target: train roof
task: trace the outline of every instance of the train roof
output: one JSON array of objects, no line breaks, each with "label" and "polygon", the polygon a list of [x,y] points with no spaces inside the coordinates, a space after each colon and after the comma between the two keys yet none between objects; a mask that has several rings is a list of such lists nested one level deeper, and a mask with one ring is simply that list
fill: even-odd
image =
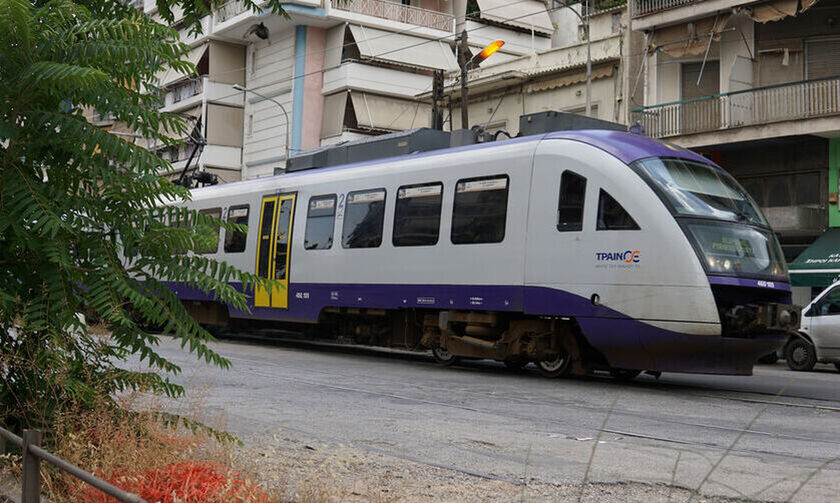
[{"label": "train roof", "polygon": [[456,152],[489,149],[520,143],[539,142],[546,139],[564,139],[584,143],[603,150],[627,164],[647,157],[679,157],[712,164],[709,160],[687,149],[637,134],[612,130],[573,130],[552,132],[489,142],[376,159],[353,163],[281,174],[272,176],[194,189],[193,193],[202,197],[211,197],[233,186],[240,190],[248,185],[265,183],[269,180],[290,180],[310,176],[317,173],[334,172],[398,161],[439,156]]}]

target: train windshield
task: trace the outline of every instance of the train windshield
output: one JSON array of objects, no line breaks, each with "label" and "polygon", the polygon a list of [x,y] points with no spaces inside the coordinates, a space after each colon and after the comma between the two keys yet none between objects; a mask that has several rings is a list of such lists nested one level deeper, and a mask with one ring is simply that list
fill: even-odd
[{"label": "train windshield", "polygon": [[720,169],[705,163],[680,158],[648,158],[634,162],[633,167],[654,189],[665,197],[678,217],[689,217],[681,220],[686,233],[695,245],[700,258],[709,273],[726,275],[783,278],[787,273],[785,261],[779,243],[754,201],[732,177]]},{"label": "train windshield", "polygon": [[739,222],[744,222],[767,227],[767,222],[751,198],[731,176],[712,165],[680,158],[648,158],[637,161],[634,165],[641,170],[647,179],[653,182],[669,200],[677,213],[681,215],[706,217]]}]

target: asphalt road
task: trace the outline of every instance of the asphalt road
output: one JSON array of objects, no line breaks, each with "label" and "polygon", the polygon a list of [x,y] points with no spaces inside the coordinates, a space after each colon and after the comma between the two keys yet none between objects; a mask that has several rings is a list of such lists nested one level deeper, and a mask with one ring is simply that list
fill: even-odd
[{"label": "asphalt road", "polygon": [[283,435],[334,445],[350,446],[414,463],[436,466],[478,477],[557,484],[578,483],[584,479],[601,482],[637,481],[699,488],[702,494],[780,501],[840,501],[840,373],[825,365],[810,373],[791,372],[783,363],[757,366],[753,377],[732,377],[666,374],[658,380],[646,375],[629,384],[604,377],[552,380],[540,377],[534,369],[514,373],[493,362],[477,362],[441,369],[427,356],[388,352],[342,350],[286,344],[223,340],[213,347],[233,362],[230,372],[211,368],[186,355],[170,338],[162,338],[161,354],[182,365],[188,389],[200,389],[204,406],[226,413],[228,429],[246,439],[268,438],[282,430]]}]

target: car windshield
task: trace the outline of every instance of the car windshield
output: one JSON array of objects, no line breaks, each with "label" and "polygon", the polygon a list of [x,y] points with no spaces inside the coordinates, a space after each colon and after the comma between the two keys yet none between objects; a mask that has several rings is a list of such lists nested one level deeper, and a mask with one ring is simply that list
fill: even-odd
[{"label": "car windshield", "polygon": [[746,222],[767,227],[768,224],[752,199],[740,185],[729,175],[720,169],[708,164],[680,158],[662,158],[657,157],[639,160],[634,163],[638,170],[663,192],[677,212],[682,215],[709,217],[736,222]]}]

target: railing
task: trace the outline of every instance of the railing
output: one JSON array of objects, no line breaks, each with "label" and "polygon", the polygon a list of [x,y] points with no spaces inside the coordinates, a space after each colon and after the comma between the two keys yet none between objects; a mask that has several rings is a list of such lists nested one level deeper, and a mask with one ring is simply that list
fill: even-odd
[{"label": "railing", "polygon": [[641,16],[686,5],[697,3],[703,0],[634,0],[634,17]]},{"label": "railing", "polygon": [[237,0],[232,0],[217,8],[214,12],[215,18],[215,23],[222,23],[227,21],[242,13],[246,12],[247,8],[243,1]]},{"label": "railing", "polygon": [[454,29],[454,17],[441,12],[410,6],[387,0],[351,0],[347,2],[340,0],[330,0],[331,8],[409,24],[450,32]]},{"label": "railing", "polygon": [[183,101],[200,94],[203,92],[203,83],[202,79],[193,79],[167,92],[164,98],[165,106],[171,105]]},{"label": "railing", "polygon": [[631,113],[633,122],[640,122],[649,136],[666,137],[714,131],[724,129],[840,114],[840,75],[824,78],[764,87],[633,109]]},{"label": "railing", "polygon": [[[22,438],[0,427],[0,455],[5,454],[5,442],[9,441],[21,448],[22,456],[22,466],[21,503],[40,503],[40,460],[45,461],[90,485],[121,502],[128,503],[147,503],[142,498],[122,490],[87,472],[57,457],[40,447],[41,432],[34,430],[24,430]],[[0,494],[0,500],[4,496]]]}]

